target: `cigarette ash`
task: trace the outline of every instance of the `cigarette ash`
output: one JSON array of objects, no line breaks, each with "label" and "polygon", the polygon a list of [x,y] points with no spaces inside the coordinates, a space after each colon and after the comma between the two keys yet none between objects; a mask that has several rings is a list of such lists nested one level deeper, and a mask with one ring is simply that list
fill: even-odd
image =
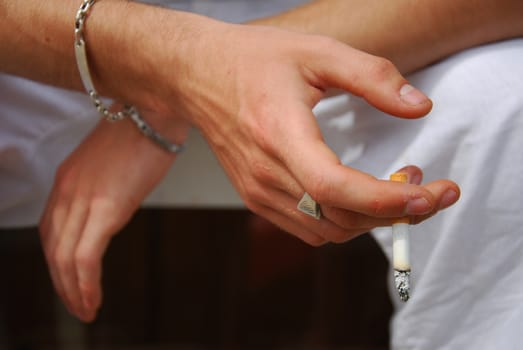
[{"label": "cigarette ash", "polygon": [[410,295],[410,271],[405,271],[395,270],[394,273],[395,285],[398,292],[401,300],[405,302],[409,299]]}]

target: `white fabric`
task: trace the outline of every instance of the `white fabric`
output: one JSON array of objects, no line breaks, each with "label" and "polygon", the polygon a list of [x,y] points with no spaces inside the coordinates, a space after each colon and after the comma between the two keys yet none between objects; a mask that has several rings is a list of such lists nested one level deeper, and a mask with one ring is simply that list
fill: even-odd
[{"label": "white fabric", "polygon": [[238,23],[278,13],[309,1],[310,0],[136,0],[145,3],[162,5],[184,11],[192,12],[229,22]]},{"label": "white fabric", "polygon": [[[472,49],[461,53],[412,76],[410,81],[429,95],[434,100],[434,108],[428,117],[414,121],[396,119],[374,110],[359,100],[341,97],[326,101],[317,110],[325,134],[332,146],[347,164],[384,178],[405,164],[415,164],[423,169],[427,181],[448,177],[460,185],[462,193],[459,203],[425,222],[411,228],[412,298],[406,303],[400,302],[391,280],[390,288],[397,310],[392,323],[392,349],[486,349],[521,349],[523,342],[523,167],[523,38]],[[391,230],[387,228],[375,230],[375,235],[389,257],[391,253]]]},{"label": "white fabric", "polygon": [[31,226],[37,224],[53,181],[55,169],[91,128],[97,120],[96,112],[85,95],[45,86],[27,80],[0,74],[0,227],[8,227]]}]

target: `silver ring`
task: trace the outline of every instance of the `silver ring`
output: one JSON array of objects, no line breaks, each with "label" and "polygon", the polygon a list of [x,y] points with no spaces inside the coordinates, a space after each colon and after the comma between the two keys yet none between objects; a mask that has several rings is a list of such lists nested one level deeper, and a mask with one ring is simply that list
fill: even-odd
[{"label": "silver ring", "polygon": [[321,217],[321,213],[320,206],[306,191],[299,202],[298,201],[297,209],[304,213],[317,219],[318,221]]}]

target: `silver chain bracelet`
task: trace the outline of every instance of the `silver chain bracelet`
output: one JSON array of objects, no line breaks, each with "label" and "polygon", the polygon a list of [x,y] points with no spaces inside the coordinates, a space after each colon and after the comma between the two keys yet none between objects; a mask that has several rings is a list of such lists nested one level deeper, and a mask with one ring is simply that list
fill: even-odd
[{"label": "silver chain bracelet", "polygon": [[76,15],[75,22],[75,44],[74,42],[76,61],[82,82],[98,113],[108,121],[116,121],[129,117],[143,134],[168,152],[177,153],[183,150],[184,145],[174,144],[170,142],[157,132],[143,119],[138,111],[134,106],[124,105],[123,110],[115,113],[109,111],[101,99],[94,86],[88,65],[84,35],[84,28],[87,17],[91,8],[94,4],[96,0],[83,0]]}]

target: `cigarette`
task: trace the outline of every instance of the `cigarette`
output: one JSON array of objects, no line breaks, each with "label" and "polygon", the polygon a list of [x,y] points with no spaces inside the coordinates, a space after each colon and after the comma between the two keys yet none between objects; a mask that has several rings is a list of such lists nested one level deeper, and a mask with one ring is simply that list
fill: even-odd
[{"label": "cigarette", "polygon": [[[395,285],[401,300],[405,302],[409,299],[410,293],[410,270],[411,272],[409,249],[409,219],[405,217],[396,220],[392,226],[393,250],[393,264]],[[406,183],[407,181],[407,174],[403,173],[395,173],[390,175],[390,180],[392,181]]]}]

